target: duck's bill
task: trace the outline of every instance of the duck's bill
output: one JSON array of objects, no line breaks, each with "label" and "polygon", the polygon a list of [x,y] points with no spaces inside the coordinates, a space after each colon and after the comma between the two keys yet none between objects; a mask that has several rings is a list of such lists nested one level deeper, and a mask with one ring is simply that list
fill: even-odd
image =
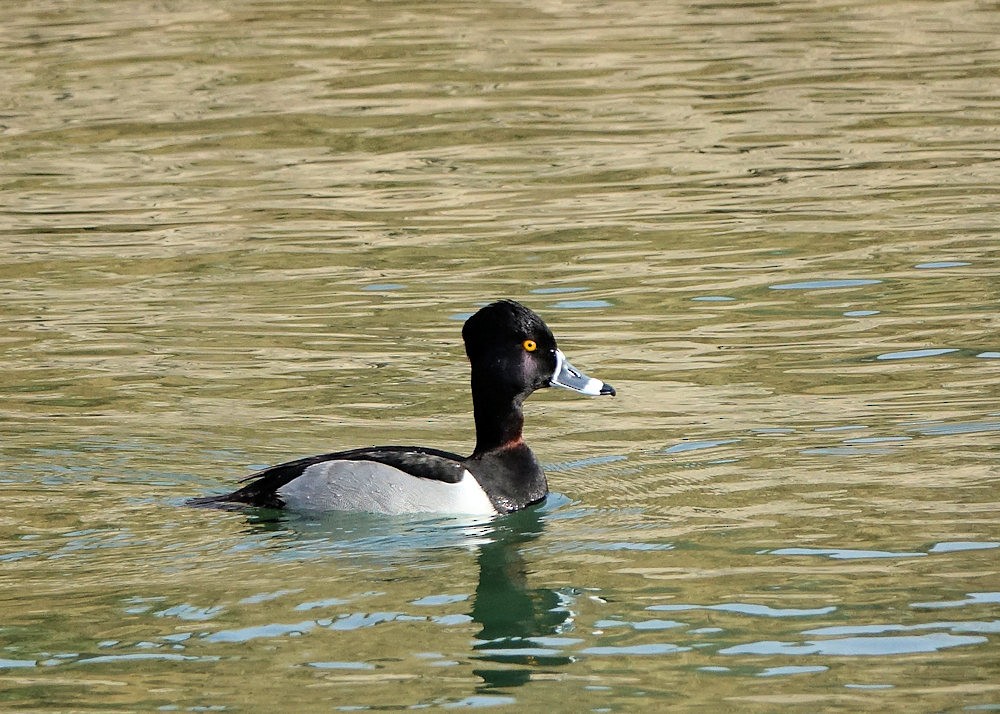
[{"label": "duck's bill", "polygon": [[560,350],[556,350],[556,368],[550,382],[550,386],[568,389],[584,394],[593,396],[608,395],[613,396],[617,393],[612,386],[590,377],[571,365]]}]

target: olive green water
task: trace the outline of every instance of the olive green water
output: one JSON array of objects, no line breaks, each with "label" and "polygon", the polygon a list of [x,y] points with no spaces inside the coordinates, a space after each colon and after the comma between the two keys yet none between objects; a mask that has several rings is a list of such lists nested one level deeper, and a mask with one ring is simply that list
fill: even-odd
[{"label": "olive green water", "polygon": [[[995,2],[760,2],[208,3],[44,2],[0,4],[0,488],[0,709],[12,711],[310,711],[477,708],[517,711],[987,711],[1000,709],[1000,239],[1000,9]],[[492,521],[225,513],[184,508],[185,498],[224,490],[253,468],[302,455],[374,443],[418,443],[466,452],[473,439],[460,321],[486,301],[503,295],[524,301],[545,316],[573,364],[619,388],[616,400],[542,391],[528,402],[526,435],[547,470],[554,493],[543,508]]]}]

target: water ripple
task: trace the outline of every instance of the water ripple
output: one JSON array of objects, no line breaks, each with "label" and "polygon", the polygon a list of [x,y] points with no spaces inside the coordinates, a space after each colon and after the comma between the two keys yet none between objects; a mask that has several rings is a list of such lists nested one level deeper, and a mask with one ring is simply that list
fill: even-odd
[{"label": "water ripple", "polygon": [[807,290],[838,289],[867,286],[881,283],[883,281],[876,279],[820,279],[816,280],[769,285],[772,290]]},{"label": "water ripple", "polygon": [[910,606],[914,608],[931,609],[952,608],[971,606],[983,604],[995,604],[1000,603],[1000,592],[981,592],[979,593],[968,593],[965,599],[961,600],[923,602],[913,603]]},{"label": "water ripple", "polygon": [[937,356],[957,352],[958,348],[929,348],[925,349],[908,350],[879,354],[874,358],[878,360],[892,360],[915,359]]},{"label": "water ripple", "polygon": [[860,656],[876,656],[905,655],[940,651],[948,648],[987,643],[986,637],[952,635],[945,633],[933,633],[922,635],[871,637],[851,637],[840,639],[799,643],[776,641],[763,641],[733,646],[719,650],[719,654],[734,655],[796,656],[801,655]]},{"label": "water ripple", "polygon": [[796,608],[774,608],[764,605],[749,603],[726,603],[711,605],[667,604],[649,606],[645,609],[652,611],[665,611],[710,610],[773,618],[798,617],[807,617],[830,614],[838,609],[834,606],[827,606],[819,608],[800,609]]},{"label": "water ripple", "polygon": [[850,560],[872,558],[909,558],[926,556],[924,552],[900,552],[876,550],[837,548],[821,548],[788,547],[760,552],[772,555],[791,556],[821,556],[836,560]]}]

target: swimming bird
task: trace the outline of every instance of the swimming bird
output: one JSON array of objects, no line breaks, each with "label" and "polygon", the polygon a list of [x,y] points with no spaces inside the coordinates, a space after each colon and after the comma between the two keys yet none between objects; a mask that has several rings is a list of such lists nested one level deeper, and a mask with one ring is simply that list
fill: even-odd
[{"label": "swimming bird", "polygon": [[306,457],[267,468],[245,478],[246,485],[228,494],[192,499],[189,505],[234,508],[251,506],[312,511],[355,511],[393,514],[412,513],[505,514],[542,501],[549,491],[543,470],[522,436],[524,399],[540,388],[559,387],[594,396],[617,394],[614,388],[575,369],[557,346],[551,330],[536,313],[515,301],[501,300],[483,307],[464,323],[462,334],[471,368],[471,386],[476,434],[475,448],[468,457],[432,448],[413,446],[375,446]]}]

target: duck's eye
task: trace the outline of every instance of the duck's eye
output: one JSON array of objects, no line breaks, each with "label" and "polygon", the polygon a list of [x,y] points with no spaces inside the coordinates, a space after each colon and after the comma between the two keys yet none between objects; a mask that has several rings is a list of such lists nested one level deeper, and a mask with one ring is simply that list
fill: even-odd
[{"label": "duck's eye", "polygon": [[522,342],[523,348],[528,352],[534,352],[537,348],[537,343],[533,340],[527,339]]}]

